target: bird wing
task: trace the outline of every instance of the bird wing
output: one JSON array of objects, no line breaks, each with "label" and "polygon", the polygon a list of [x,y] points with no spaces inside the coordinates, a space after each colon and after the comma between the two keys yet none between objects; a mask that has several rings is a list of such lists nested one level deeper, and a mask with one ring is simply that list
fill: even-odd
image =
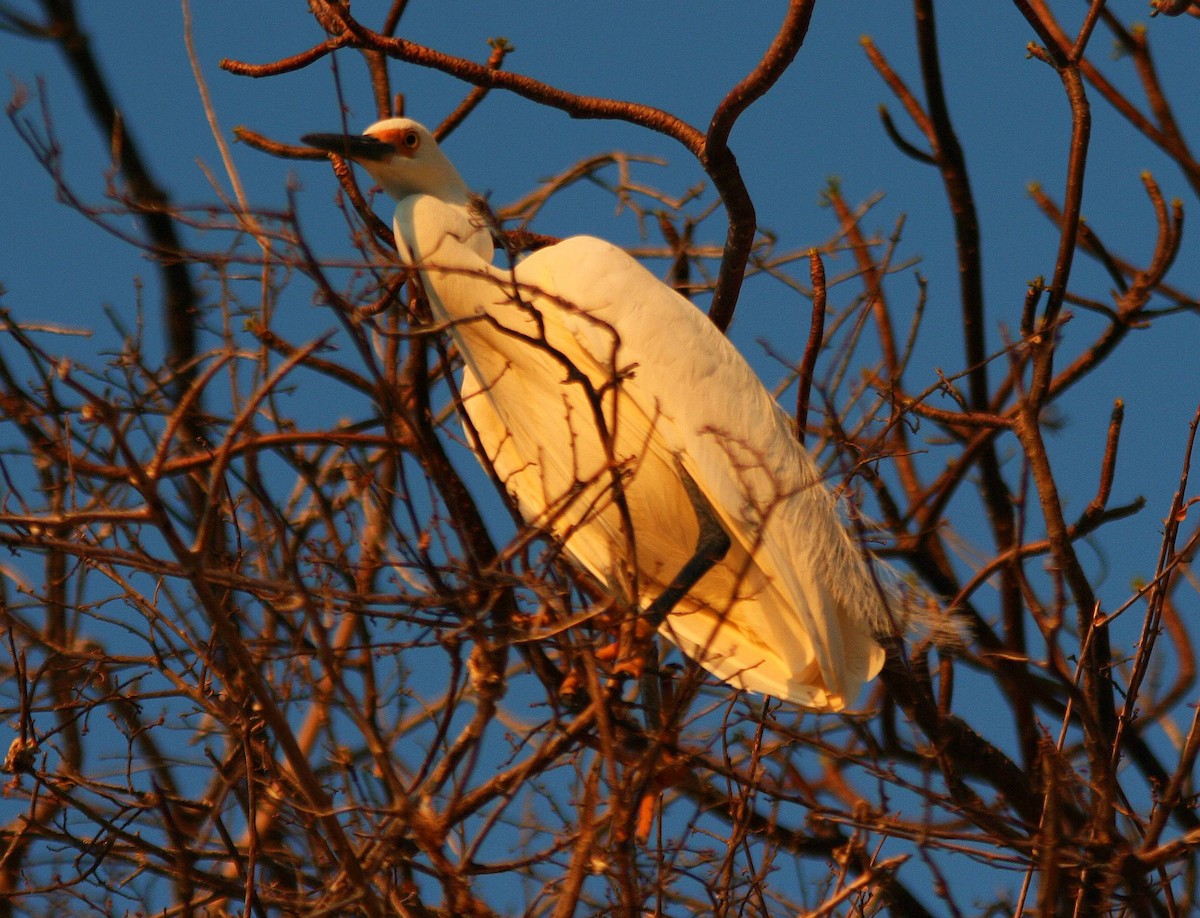
[{"label": "bird wing", "polygon": [[[839,521],[835,504],[810,457],[797,442],[790,423],[734,346],[689,302],[661,282],[623,250],[596,238],[576,237],[533,254],[517,267],[517,278],[549,317],[603,368],[619,364],[631,374],[619,388],[639,410],[625,412],[621,422],[638,425],[651,449],[662,453],[659,463],[680,461],[711,504],[740,552],[732,552],[732,576],[763,592],[759,599],[730,604],[727,619],[672,615],[670,625],[679,642],[722,678],[756,651],[765,658],[745,668],[740,680],[751,688],[799,700],[819,708],[839,709],[882,664],[882,653],[867,628],[880,601],[861,556]],[[726,662],[711,667],[702,652],[717,643],[726,627],[744,637],[736,652],[719,656]],[[647,531],[638,528],[639,557]]]}]

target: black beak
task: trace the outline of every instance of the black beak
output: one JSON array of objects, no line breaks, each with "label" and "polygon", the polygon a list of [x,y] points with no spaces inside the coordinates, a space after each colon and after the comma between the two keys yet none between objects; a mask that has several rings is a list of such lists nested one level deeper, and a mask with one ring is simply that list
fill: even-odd
[{"label": "black beak", "polygon": [[380,161],[395,153],[394,148],[389,144],[369,135],[354,135],[323,133],[305,134],[301,139],[303,143],[326,152],[336,154],[347,159],[371,161]]}]

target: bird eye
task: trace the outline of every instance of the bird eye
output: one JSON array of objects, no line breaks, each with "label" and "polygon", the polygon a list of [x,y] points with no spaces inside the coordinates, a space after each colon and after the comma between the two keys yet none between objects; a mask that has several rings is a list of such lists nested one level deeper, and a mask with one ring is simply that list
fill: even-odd
[{"label": "bird eye", "polygon": [[404,133],[402,140],[403,145],[410,150],[416,150],[420,144],[420,137],[416,131],[411,130]]}]

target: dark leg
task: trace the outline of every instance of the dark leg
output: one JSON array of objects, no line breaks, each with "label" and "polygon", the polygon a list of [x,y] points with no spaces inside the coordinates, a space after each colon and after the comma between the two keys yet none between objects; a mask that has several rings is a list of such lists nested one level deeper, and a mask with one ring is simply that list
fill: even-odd
[{"label": "dark leg", "polygon": [[699,525],[699,532],[694,552],[667,587],[643,612],[643,619],[657,630],[669,613],[697,582],[707,572],[724,558],[731,544],[730,538],[719,522],[713,508],[694,481],[677,460],[676,465],[682,483],[689,497]]},{"label": "dark leg", "polygon": [[641,689],[647,715],[647,727],[652,731],[662,726],[657,722],[661,714],[661,706],[657,647],[655,641],[655,633],[671,611],[705,573],[724,558],[731,544],[730,538],[719,522],[713,508],[692,478],[677,460],[676,467],[693,508],[699,527],[699,531],[693,555],[683,566],[670,583],[640,615],[636,630],[639,636],[645,635],[645,650],[641,652],[642,658],[635,666],[641,673]]}]

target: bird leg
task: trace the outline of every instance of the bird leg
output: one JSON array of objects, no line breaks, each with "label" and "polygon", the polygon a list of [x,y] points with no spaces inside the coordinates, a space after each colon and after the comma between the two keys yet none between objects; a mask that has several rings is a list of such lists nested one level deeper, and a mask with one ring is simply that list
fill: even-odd
[{"label": "bird leg", "polygon": [[[667,586],[646,608],[635,623],[634,636],[639,642],[652,637],[672,610],[687,594],[700,578],[724,558],[731,544],[730,537],[721,525],[712,506],[677,457],[675,463],[682,484],[692,505],[699,527],[694,553]],[[645,659],[625,660],[614,668],[616,672],[643,675]],[[657,683],[652,687],[644,681],[643,690],[649,689],[647,700],[657,697]]]},{"label": "bird leg", "polygon": [[712,506],[677,457],[676,466],[680,479],[692,505],[699,527],[699,531],[693,555],[678,572],[671,582],[646,609],[642,615],[655,631],[660,627],[668,614],[699,580],[705,574],[724,558],[731,545],[730,537],[721,525]]}]

